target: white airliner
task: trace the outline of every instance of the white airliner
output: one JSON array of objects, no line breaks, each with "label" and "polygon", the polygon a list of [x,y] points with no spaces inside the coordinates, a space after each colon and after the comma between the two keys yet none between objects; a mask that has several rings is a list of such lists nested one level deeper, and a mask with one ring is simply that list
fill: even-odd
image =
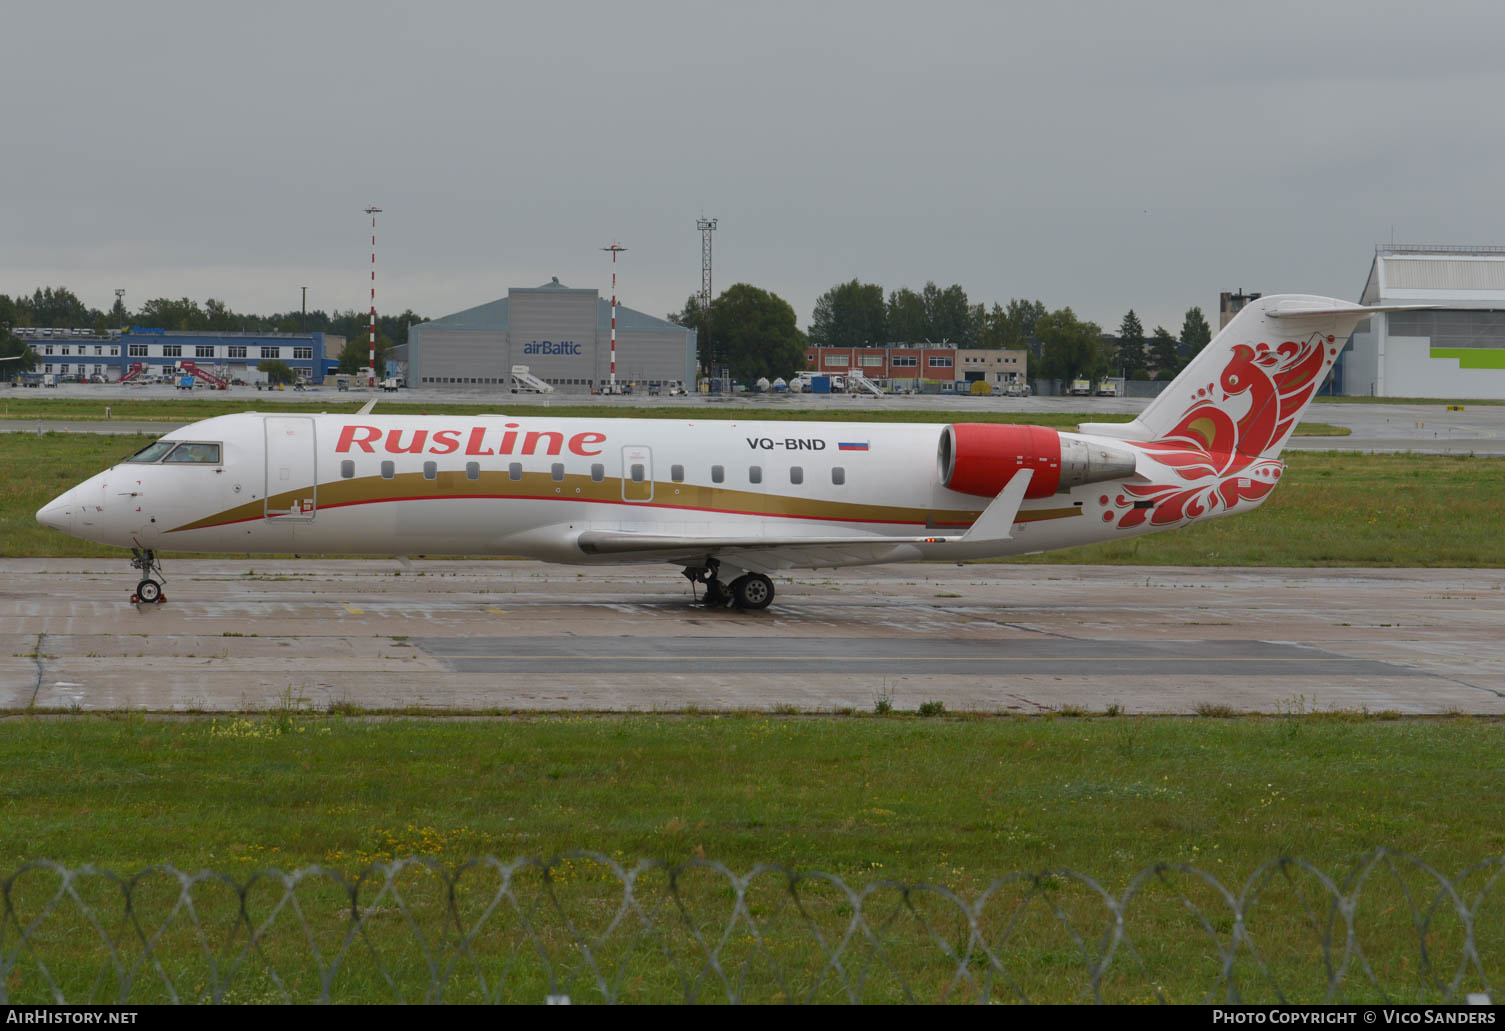
[{"label": "white airliner", "polygon": [[941,425],[481,416],[382,416],[367,407],[355,415],[243,413],[212,418],[181,428],[69,491],[37,512],[39,522],[77,537],[132,549],[141,578],[132,601],[163,601],[158,551],[314,554],[515,555],[563,563],[669,562],[706,588],[706,602],[761,610],[774,598],[768,572],[916,560],[959,560],[1045,551],[1164,530],[1251,510],[1266,500],[1285,470],[1279,454],[1355,325],[1377,309],[1307,295],[1279,295],[1252,301],[1132,423],[1082,425],[1076,434],[1037,426],[967,423]]}]

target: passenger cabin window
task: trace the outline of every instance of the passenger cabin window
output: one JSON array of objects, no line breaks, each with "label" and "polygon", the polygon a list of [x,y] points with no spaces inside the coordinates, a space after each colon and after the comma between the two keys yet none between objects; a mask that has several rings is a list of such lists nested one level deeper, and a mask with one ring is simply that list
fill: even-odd
[{"label": "passenger cabin window", "polygon": [[553,463],[551,466],[551,477],[556,482],[562,482],[565,477],[565,469],[563,463]]},{"label": "passenger cabin window", "polygon": [[392,479],[395,475],[395,469],[394,462],[390,460],[384,460],[380,466],[380,473],[383,479]]},{"label": "passenger cabin window", "polygon": [[802,484],[804,476],[802,467],[796,466],[790,467],[790,480],[791,484]]},{"label": "passenger cabin window", "polygon": [[833,485],[843,485],[845,482],[845,468],[837,466],[832,468],[831,476]]},{"label": "passenger cabin window", "polygon": [[141,464],[157,462],[175,446],[175,441],[157,441],[145,447],[130,457],[126,462]]},{"label": "passenger cabin window", "polygon": [[480,470],[479,463],[473,462],[468,462],[465,468],[466,478],[473,481],[478,480]]},{"label": "passenger cabin window", "polygon": [[423,475],[426,480],[435,480],[437,476],[437,463],[432,461],[426,461],[423,465]]},{"label": "passenger cabin window", "polygon": [[604,481],[604,465],[600,463],[593,463],[591,467],[591,477],[593,481],[599,483]]},{"label": "passenger cabin window", "polygon": [[676,483],[684,481],[684,465],[676,464],[671,466],[671,480]]},{"label": "passenger cabin window", "polygon": [[220,445],[216,443],[203,443],[194,442],[180,444],[162,460],[166,463],[204,464],[215,465],[220,464]]},{"label": "passenger cabin window", "polygon": [[341,465],[341,477],[347,479],[353,478],[355,473],[355,464],[353,460],[342,460]]},{"label": "passenger cabin window", "polygon": [[761,466],[754,465],[749,468],[749,482],[753,484],[758,484],[762,482],[762,471]]},{"label": "passenger cabin window", "polygon": [[523,472],[521,463],[514,462],[509,464],[509,479],[513,481],[521,481]]},{"label": "passenger cabin window", "polygon": [[630,474],[632,482],[637,483],[642,483],[645,479],[645,465],[638,463],[631,464]]},{"label": "passenger cabin window", "polygon": [[724,467],[720,465],[713,465],[711,469],[711,478],[714,483],[720,483],[724,482],[725,476]]}]

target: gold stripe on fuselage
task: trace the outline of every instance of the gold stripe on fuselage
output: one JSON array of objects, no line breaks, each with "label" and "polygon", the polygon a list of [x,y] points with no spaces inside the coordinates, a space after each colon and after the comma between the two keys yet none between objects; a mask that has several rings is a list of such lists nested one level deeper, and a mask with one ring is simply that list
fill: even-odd
[{"label": "gold stripe on fuselage", "polygon": [[[401,473],[389,479],[377,476],[335,480],[316,485],[317,509],[408,500],[520,499],[569,501],[835,522],[892,524],[963,529],[975,522],[982,510],[933,510],[925,508],[863,504],[653,480],[651,501],[624,501],[622,478],[610,477],[597,481],[585,474],[569,474],[557,482],[547,472],[530,472],[515,480],[505,471],[484,471],[474,480],[459,469],[428,479],[420,473]],[[262,518],[267,511],[284,513],[310,493],[307,487],[249,502],[174,528],[171,532],[202,529]],[[1082,509],[1074,507],[1020,510],[1017,523],[1080,516]],[[634,492],[644,492],[648,484],[627,483]]]}]

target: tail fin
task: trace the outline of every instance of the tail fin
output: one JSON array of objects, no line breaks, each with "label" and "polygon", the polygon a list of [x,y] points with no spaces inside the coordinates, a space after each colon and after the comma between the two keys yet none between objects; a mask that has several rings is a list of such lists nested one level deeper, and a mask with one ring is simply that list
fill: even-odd
[{"label": "tail fin", "polygon": [[1302,295],[1274,295],[1251,300],[1160,395],[1132,422],[1124,424],[1082,424],[1080,432],[1144,443],[1193,448],[1209,454],[1240,454],[1248,459],[1273,458],[1280,453],[1302,414],[1329,373],[1346,339],[1360,321],[1376,310],[1330,298]]}]

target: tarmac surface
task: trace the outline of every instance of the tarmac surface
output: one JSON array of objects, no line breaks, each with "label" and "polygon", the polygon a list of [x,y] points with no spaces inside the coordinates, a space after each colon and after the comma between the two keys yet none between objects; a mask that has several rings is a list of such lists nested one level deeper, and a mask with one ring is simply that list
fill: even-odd
[{"label": "tarmac surface", "polygon": [[1209,706],[1268,713],[1333,710],[1505,714],[1505,570],[1342,570],[1110,567],[993,564],[872,567],[776,579],[778,597],[767,611],[708,610],[693,601],[689,584],[666,566],[563,567],[521,561],[237,560],[168,561],[165,604],[138,607],[126,601],[136,579],[124,559],[0,559],[0,709],[199,711],[358,708],[456,713],[507,710],[870,710],[881,697],[903,710],[937,699],[951,711],[1026,713],[1116,705],[1131,713],[1190,713]]}]

